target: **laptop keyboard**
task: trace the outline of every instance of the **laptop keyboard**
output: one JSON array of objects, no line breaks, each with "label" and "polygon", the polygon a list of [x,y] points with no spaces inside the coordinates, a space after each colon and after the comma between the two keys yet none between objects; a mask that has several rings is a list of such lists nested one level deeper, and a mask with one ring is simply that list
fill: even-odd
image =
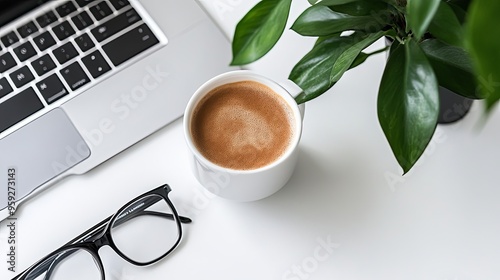
[{"label": "laptop keyboard", "polygon": [[116,67],[159,42],[149,27],[143,22],[141,17],[127,0],[75,0],[65,2],[51,10],[43,13],[31,21],[22,23],[16,28],[0,37],[0,133],[40,110],[61,99],[68,98],[81,87],[98,82],[102,75],[116,70]]}]

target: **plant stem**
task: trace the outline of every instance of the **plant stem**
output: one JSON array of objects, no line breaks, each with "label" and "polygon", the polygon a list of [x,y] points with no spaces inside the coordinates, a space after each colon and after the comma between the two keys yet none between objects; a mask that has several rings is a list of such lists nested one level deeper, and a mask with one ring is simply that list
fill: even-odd
[{"label": "plant stem", "polygon": [[397,5],[400,7],[401,7],[405,8],[407,4],[407,0],[396,0]]},{"label": "plant stem", "polygon": [[397,38],[395,39],[399,41],[398,42],[402,45],[406,44],[405,43],[405,40],[402,38],[398,36],[394,37]]},{"label": "plant stem", "polygon": [[384,52],[390,49],[390,46],[387,46],[383,48],[372,52],[371,53],[367,53],[368,56],[374,55],[380,53]]}]

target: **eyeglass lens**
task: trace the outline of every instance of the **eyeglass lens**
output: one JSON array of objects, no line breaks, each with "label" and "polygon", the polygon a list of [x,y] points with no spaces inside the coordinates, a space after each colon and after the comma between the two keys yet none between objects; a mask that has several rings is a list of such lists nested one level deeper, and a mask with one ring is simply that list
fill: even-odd
[{"label": "eyeglass lens", "polygon": [[79,279],[97,280],[102,279],[101,272],[93,255],[85,249],[70,249],[54,255],[39,265],[38,267],[34,269],[27,275],[26,280],[56,280]]},{"label": "eyeglass lens", "polygon": [[151,195],[140,199],[130,205],[117,215],[116,219],[111,226],[111,237],[117,248],[120,251],[131,260],[141,263],[145,263],[150,262],[159,258],[168,252],[177,242],[179,238],[179,233],[178,224],[171,208],[167,202],[160,195]]}]

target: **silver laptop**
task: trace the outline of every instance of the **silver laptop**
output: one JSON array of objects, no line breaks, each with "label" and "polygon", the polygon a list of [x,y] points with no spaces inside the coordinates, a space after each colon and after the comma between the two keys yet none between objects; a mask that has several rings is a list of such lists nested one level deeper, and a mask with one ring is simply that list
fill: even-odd
[{"label": "silver laptop", "polygon": [[203,82],[220,73],[227,71],[231,53],[229,43],[194,0],[71,0],[67,1],[29,0],[0,0],[0,221],[11,213],[7,202],[14,197],[17,205],[65,176],[84,173],[181,116],[190,96]]}]

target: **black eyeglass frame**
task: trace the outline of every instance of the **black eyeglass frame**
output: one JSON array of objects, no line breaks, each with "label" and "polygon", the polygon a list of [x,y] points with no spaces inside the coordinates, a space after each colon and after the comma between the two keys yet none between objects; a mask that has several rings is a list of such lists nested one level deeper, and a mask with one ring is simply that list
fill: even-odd
[{"label": "black eyeglass frame", "polygon": [[[98,252],[101,247],[108,245],[122,258],[133,265],[140,266],[146,266],[155,263],[164,258],[177,248],[182,238],[182,228],[181,223],[190,223],[192,220],[186,217],[179,216],[176,209],[168,196],[171,189],[168,184],[164,184],[131,200],[119,209],[116,213],[102,221],[72,240],[53,252],[44,257],[11,280],[24,280],[42,264],[51,258],[72,250],[85,250],[94,258],[99,269],[103,280],[105,280],[105,273],[103,264]],[[154,212],[148,212],[149,215],[163,216],[170,219],[174,219],[176,223],[178,231],[178,236],[176,242],[169,250],[159,257],[151,261],[145,262],[138,262],[130,258],[120,251],[118,247],[114,243],[111,232],[112,226],[120,219],[119,215],[136,202],[149,196],[158,196],[164,199],[171,209],[173,216],[166,214]],[[146,209],[153,204],[160,200],[155,200],[150,204],[142,207],[142,210]],[[136,211],[137,215],[141,215],[141,211]],[[133,218],[133,215],[127,219]]]}]

